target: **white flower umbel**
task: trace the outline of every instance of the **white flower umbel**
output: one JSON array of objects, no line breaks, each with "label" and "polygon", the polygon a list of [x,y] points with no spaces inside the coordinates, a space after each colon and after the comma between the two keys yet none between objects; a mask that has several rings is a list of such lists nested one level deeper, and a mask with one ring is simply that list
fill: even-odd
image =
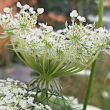
[{"label": "white flower umbel", "polygon": [[[71,97],[66,97],[67,102],[70,104],[71,108],[73,108],[73,110],[82,110],[83,108],[83,104],[79,104],[78,99],[73,97],[74,96],[69,96]],[[88,105],[86,110],[102,110],[94,106],[90,105]]]},{"label": "white flower umbel", "polygon": [[32,110],[32,107],[35,110],[51,110],[51,108],[49,106],[40,104],[41,103],[34,103],[34,97],[32,97],[34,93],[30,91],[27,90],[27,85],[24,83],[17,80],[14,80],[10,78],[5,79],[7,80],[0,80],[0,109],[3,110]]},{"label": "white flower umbel", "polygon": [[[18,1],[17,5],[20,9],[20,12],[15,15],[16,19],[12,17],[11,13],[7,14],[0,14],[0,23],[4,30],[5,30],[5,35],[10,36],[14,51],[15,51],[18,56],[23,62],[34,70],[39,74],[39,77],[32,80],[29,84],[30,85],[34,84],[36,82],[35,88],[43,89],[45,91],[44,89],[52,89],[49,91],[60,90],[59,88],[61,88],[55,79],[55,78],[76,73],[81,71],[88,67],[97,57],[101,50],[102,51],[107,49],[105,48],[109,48],[109,44],[110,34],[106,29],[103,28],[95,29],[94,30],[95,24],[86,24],[84,27],[83,22],[87,21],[84,17],[78,16],[78,14],[76,10],[72,11],[70,15],[72,20],[72,25],[68,25],[67,21],[65,24],[66,28],[57,32],[53,32],[53,27],[40,23],[40,28],[31,29],[36,25],[38,15],[43,13],[44,9],[40,8],[36,11],[39,13],[35,13],[34,9],[28,5],[21,6],[21,5]],[[75,21],[75,16],[80,21],[79,26]],[[28,11],[25,10],[28,9]]]}]

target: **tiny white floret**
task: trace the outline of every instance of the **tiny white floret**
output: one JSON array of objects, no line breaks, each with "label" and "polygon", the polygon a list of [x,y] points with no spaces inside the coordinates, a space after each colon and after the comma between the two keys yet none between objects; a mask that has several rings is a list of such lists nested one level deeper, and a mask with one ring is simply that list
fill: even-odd
[{"label": "tiny white floret", "polygon": [[75,10],[74,10],[70,13],[70,17],[77,17],[78,15],[77,11]]},{"label": "tiny white floret", "polygon": [[27,4],[26,4],[22,7],[25,9],[23,10],[28,9],[31,7]]},{"label": "tiny white floret", "polygon": [[16,6],[20,8],[22,7],[21,3],[19,2],[17,2]]},{"label": "tiny white floret", "polygon": [[5,7],[4,10],[5,13],[10,13],[11,9],[7,7]]},{"label": "tiny white floret", "polygon": [[77,18],[79,21],[86,22],[86,21],[85,17],[78,16]]},{"label": "tiny white floret", "polygon": [[40,15],[41,14],[44,12],[44,8],[38,8],[37,11]]}]

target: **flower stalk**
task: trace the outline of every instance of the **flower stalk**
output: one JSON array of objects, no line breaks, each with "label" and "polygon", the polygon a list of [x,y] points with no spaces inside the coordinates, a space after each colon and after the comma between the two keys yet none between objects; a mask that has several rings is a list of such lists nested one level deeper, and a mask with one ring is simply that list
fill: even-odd
[{"label": "flower stalk", "polygon": [[[96,58],[92,64],[91,73],[89,79],[88,85],[87,88],[88,86],[86,93],[85,100],[84,101],[83,110],[86,110],[88,103],[91,91],[93,82],[94,75],[95,71],[96,63],[96,61],[97,63]],[[103,17],[103,4],[104,0],[100,0],[99,5],[99,14],[98,27],[102,27],[103,23],[103,19],[102,21]]]}]

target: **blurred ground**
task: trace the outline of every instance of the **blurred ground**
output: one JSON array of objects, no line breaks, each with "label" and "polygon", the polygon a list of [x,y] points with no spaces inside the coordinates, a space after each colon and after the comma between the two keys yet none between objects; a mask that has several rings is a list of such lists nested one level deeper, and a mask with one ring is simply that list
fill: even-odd
[{"label": "blurred ground", "polygon": [[12,65],[6,68],[4,67],[0,68],[0,79],[5,79],[9,77],[14,79],[26,82],[29,82],[33,77],[29,74],[32,74],[30,73],[34,71],[30,68],[29,67],[18,64],[12,64]]}]

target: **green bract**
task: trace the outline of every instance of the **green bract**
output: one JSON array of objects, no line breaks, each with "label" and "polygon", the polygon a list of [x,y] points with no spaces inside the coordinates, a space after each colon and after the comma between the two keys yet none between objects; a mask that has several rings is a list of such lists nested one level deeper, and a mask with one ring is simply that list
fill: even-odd
[{"label": "green bract", "polygon": [[[13,18],[10,9],[8,8],[5,9],[6,14],[1,14],[0,17],[0,23],[3,28],[5,32],[6,36],[10,36],[11,40],[14,50],[18,56],[23,62],[34,70],[39,74],[39,77],[34,79],[30,81],[29,85],[34,85],[36,89],[37,88],[49,90],[54,91],[52,90],[56,90],[60,91],[61,87],[60,86],[56,81],[55,78],[73,74],[78,72],[81,71],[89,66],[97,57],[100,52],[101,51],[106,49],[104,48],[109,48],[108,39],[110,38],[110,34],[109,33],[106,29],[102,28],[94,29],[95,24],[88,24],[84,26],[82,22],[85,22],[85,18],[78,15],[77,11],[75,10],[70,13],[72,23],[73,24],[68,26],[68,25],[67,21],[65,24],[66,28],[62,30],[59,30],[56,32],[53,31],[53,27],[45,25],[46,24],[40,23],[39,22],[40,28],[38,28],[32,29],[32,27],[36,25],[37,20],[37,16],[43,12],[44,11],[42,8],[38,9],[38,13],[35,13],[35,12],[31,6],[30,8],[28,4],[23,6],[19,3],[16,5],[20,8],[20,12],[15,15],[15,18]],[[76,16],[79,21],[79,25],[75,22],[75,18]]]}]

